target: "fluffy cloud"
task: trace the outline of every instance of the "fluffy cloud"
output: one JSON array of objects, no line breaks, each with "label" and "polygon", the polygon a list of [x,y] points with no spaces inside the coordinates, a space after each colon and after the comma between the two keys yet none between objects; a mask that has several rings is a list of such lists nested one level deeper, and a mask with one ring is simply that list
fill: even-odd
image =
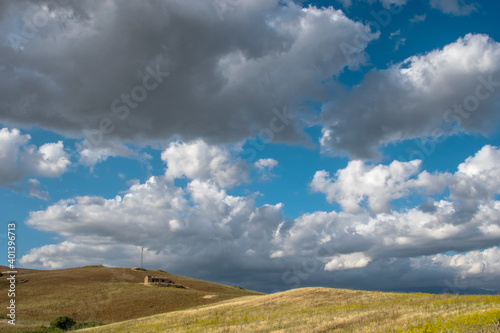
[{"label": "fluffy cloud", "polygon": [[[416,208],[399,212],[392,211],[374,216],[367,214],[352,214],[332,212],[318,212],[304,215],[280,229],[279,235],[274,240],[278,252],[273,255],[287,261],[290,258],[313,258],[319,262],[319,266],[328,271],[350,270],[358,268],[372,269],[387,261],[434,255],[452,250],[459,252],[475,251],[494,246],[500,239],[500,202],[497,201],[481,204],[478,210],[468,221],[457,224],[455,217],[457,212],[452,202],[444,200],[436,203],[436,210],[432,212],[424,212]],[[415,285],[417,281],[412,279],[411,283]],[[486,261],[485,266],[491,265]],[[496,264],[494,270],[498,271]]]},{"label": "fluffy cloud", "polygon": [[0,185],[7,185],[19,181],[25,176],[57,177],[66,172],[68,167],[71,163],[68,155],[64,150],[62,141],[55,143],[47,143],[39,147],[29,144],[31,138],[29,134],[22,135],[18,129],[1,128],[0,131]]},{"label": "fluffy cloud", "polygon": [[498,193],[500,186],[500,152],[498,148],[487,145],[474,155],[458,166],[458,171],[455,175],[455,181],[451,189],[451,195],[456,198],[477,199],[491,199],[494,194]]},{"label": "fluffy cloud", "polygon": [[[134,266],[140,255],[139,246],[146,246],[146,264],[181,273],[186,272],[201,277],[240,283],[269,291],[273,288],[290,288],[296,283],[320,283],[327,286],[333,277],[338,283],[347,285],[379,270],[393,279],[390,286],[382,281],[364,282],[366,287],[392,288],[401,285],[435,284],[444,286],[443,280],[455,277],[472,278],[470,285],[481,271],[490,275],[498,274],[498,259],[494,248],[482,252],[476,250],[492,246],[500,241],[500,202],[482,206],[478,214],[466,224],[454,225],[453,203],[445,201],[437,203],[436,212],[428,214],[416,209],[400,213],[379,214],[375,217],[332,212],[328,213],[319,212],[305,215],[295,220],[284,223],[280,211],[281,205],[254,207],[251,198],[229,196],[213,185],[195,180],[189,190],[193,204],[183,203],[184,216],[178,216],[168,207],[162,208],[163,197],[171,201],[164,186],[157,194],[151,179],[147,184],[140,185],[147,193],[141,193],[136,202],[126,199],[141,189],[132,187],[123,199],[79,198],[73,202],[60,202],[46,210],[31,214],[28,224],[42,230],[58,232],[70,239],[61,243],[33,249],[20,260],[23,265],[57,268],[94,263]],[[468,253],[451,257],[438,254],[450,250]],[[473,261],[476,256],[481,256],[480,267]],[[430,276],[420,276],[430,270],[435,273]],[[145,194],[149,194],[148,199],[139,199]],[[152,206],[151,201],[161,201]]]},{"label": "fluffy cloud", "polygon": [[430,4],[432,8],[436,8],[444,13],[449,14],[460,16],[464,15],[468,15],[477,10],[477,4],[473,3],[467,4],[465,0],[430,0]]},{"label": "fluffy cloud", "polygon": [[260,170],[269,169],[267,170],[273,169],[277,164],[278,166],[278,161],[275,160],[270,158],[266,158],[268,159],[260,159],[254,163],[256,167]]},{"label": "fluffy cloud", "polygon": [[352,156],[364,158],[373,158],[377,156],[375,148],[384,143],[424,136],[439,136],[452,134],[464,130],[484,133],[491,130],[498,113],[500,100],[500,44],[492,40],[488,36],[469,34],[439,50],[435,50],[424,55],[414,56],[385,70],[374,70],[367,74],[363,82],[344,97],[323,106],[322,113],[323,128],[321,142],[323,151],[333,154],[348,154]]},{"label": "fluffy cloud", "polygon": [[165,174],[168,179],[172,179],[184,177],[191,179],[212,180],[222,187],[232,187],[241,183],[247,180],[248,170],[247,164],[242,159],[232,159],[230,152],[220,147],[207,145],[204,141],[199,140],[188,143],[174,142],[162,153],[161,157],[167,164],[167,169]]},{"label": "fluffy cloud", "polygon": [[[209,271],[211,275],[230,276],[240,269],[241,274],[256,267],[264,268],[270,265],[269,255],[272,235],[282,221],[281,204],[256,207],[252,197],[238,197],[229,195],[210,181],[192,180],[184,190],[173,186],[163,177],[152,177],[146,183],[133,185],[124,195],[109,199],[98,197],[81,197],[57,202],[43,211],[32,212],[26,224],[39,230],[55,232],[69,239],[65,242],[33,249],[20,260],[24,265],[56,268],[86,262],[112,262],[122,248],[125,253],[135,252],[138,246],[145,246],[151,255],[147,262],[183,272]],[[126,266],[133,264],[133,259],[118,261]],[[214,260],[222,265],[214,270]]]},{"label": "fluffy cloud", "polygon": [[[68,156],[64,149],[62,141],[58,141],[57,143],[48,143],[40,146],[36,151],[34,147],[29,147],[27,151],[31,157],[26,157],[34,163],[33,167],[36,173],[42,176],[49,177],[56,177],[65,172],[66,172],[68,166],[71,162],[69,161]],[[31,161],[22,161],[25,163],[29,163]]]},{"label": "fluffy cloud", "polygon": [[255,162],[254,165],[258,170],[261,175],[261,179],[264,180],[269,180],[272,176],[273,178],[272,169],[278,165],[278,161],[275,161],[277,160],[270,158],[266,158],[268,159],[260,159]]},{"label": "fluffy cloud", "polygon": [[440,193],[446,188],[450,188],[450,198],[465,202],[473,203],[475,208],[479,200],[492,200],[500,187],[500,152],[497,147],[486,145],[479,151],[458,166],[458,170],[454,174],[446,173],[435,173],[431,174],[426,171],[420,172],[421,160],[406,162],[393,161],[390,165],[371,165],[359,160],[350,161],[346,168],[338,170],[332,179],[326,170],[317,171],[310,184],[312,191],[324,193],[328,202],[338,202],[344,211],[351,213],[358,213],[366,211],[361,205],[366,199],[368,210],[372,213],[389,212],[391,201],[417,193],[431,194]]},{"label": "fluffy cloud", "polygon": [[[494,199],[500,188],[495,181],[500,179],[499,149],[488,145],[459,165],[455,174],[421,172],[417,175],[420,165],[419,161],[403,163],[396,161],[387,166],[382,165],[370,166],[360,161],[351,161],[346,168],[338,171],[335,179],[330,179],[325,171],[317,172],[311,184],[314,190],[324,192],[330,202],[338,201],[345,212],[317,212],[304,215],[282,227],[275,241],[279,250],[273,255],[277,257],[302,256],[317,252],[320,247],[328,251],[320,258],[326,270],[341,270],[369,266],[371,262],[396,258],[416,258],[454,250],[459,252],[479,250],[495,245],[500,236],[500,202]],[[389,209],[390,202],[418,191],[424,195],[443,191],[447,186],[450,190],[450,198],[428,203],[433,209],[408,208],[397,211]],[[445,269],[447,256],[437,256]],[[368,208],[363,210],[359,204],[367,198]],[[469,273],[479,268],[475,266],[465,271]]]},{"label": "fluffy cloud", "polygon": [[[359,45],[359,52],[347,59],[338,46],[343,42],[351,43],[366,26],[348,19],[342,11],[331,8],[302,7],[294,2],[277,0],[241,1],[220,11],[213,1],[167,1],[122,3],[117,1],[98,2],[80,1],[59,5],[47,0],[35,4],[30,1],[18,1],[5,4],[3,14],[0,18],[0,30],[11,42],[0,44],[0,74],[3,78],[0,89],[3,98],[0,110],[4,122],[12,122],[28,126],[36,125],[73,137],[81,137],[84,128],[86,138],[98,145],[112,139],[140,143],[177,138],[187,142],[201,137],[211,142],[235,142],[255,135],[269,124],[273,109],[287,106],[291,113],[298,113],[304,100],[318,100],[328,96],[323,81],[341,73],[345,67],[355,68],[366,61],[364,49],[377,35],[368,32]],[[289,142],[303,140],[301,119],[297,117],[290,125],[274,135],[275,140]],[[36,21],[41,26],[27,36],[18,24],[17,16]],[[140,25],[130,24],[131,18]]]},{"label": "fluffy cloud", "polygon": [[326,171],[319,171],[315,174],[311,183],[311,189],[315,192],[321,192],[326,194],[326,197],[329,202],[339,202],[345,212],[354,213],[363,211],[359,204],[364,200],[368,198],[368,205],[371,210],[377,213],[389,210],[389,201],[403,197],[409,194],[409,186],[408,182],[411,176],[415,175],[420,170],[420,161],[403,162],[395,161],[387,166],[382,165],[370,166],[358,160],[354,160],[349,162],[348,166],[344,169],[337,171],[335,180],[331,179]]},{"label": "fluffy cloud", "polygon": [[325,270],[329,271],[349,269],[365,267],[372,259],[361,253],[352,253],[345,255],[340,255],[336,256],[325,265]]},{"label": "fluffy cloud", "polygon": [[493,247],[482,251],[471,251],[464,254],[446,255],[440,254],[433,256],[414,258],[415,266],[423,267],[433,265],[438,265],[442,268],[454,268],[461,277],[484,275],[494,276],[500,273],[500,247]]}]

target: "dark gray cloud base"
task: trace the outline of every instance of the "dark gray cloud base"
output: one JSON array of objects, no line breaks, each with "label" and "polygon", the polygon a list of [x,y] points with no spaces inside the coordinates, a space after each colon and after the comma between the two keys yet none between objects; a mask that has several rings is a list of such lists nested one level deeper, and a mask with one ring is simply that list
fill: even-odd
[{"label": "dark gray cloud base", "polygon": [[[366,60],[363,50],[347,59],[338,46],[343,42],[351,42],[364,26],[349,19],[340,11],[332,9],[302,8],[292,2],[268,1],[242,1],[222,13],[215,1],[171,1],[140,1],[125,2],[77,1],[61,5],[52,1],[10,3],[0,23],[0,30],[4,38],[0,46],[1,103],[0,116],[5,123],[22,126],[38,125],[73,137],[82,137],[82,129],[98,143],[101,139],[95,130],[100,129],[105,139],[116,138],[127,141],[183,139],[202,138],[211,142],[235,142],[256,134],[270,123],[273,108],[287,107],[289,112],[298,113],[303,100],[326,98],[325,86],[319,82],[340,73],[346,66],[355,68]],[[298,117],[294,124],[275,134],[275,140],[300,142],[304,137]],[[377,35],[368,33],[362,47]],[[26,20],[35,26],[30,35]],[[22,39],[12,42],[14,34]]]},{"label": "dark gray cloud base", "polygon": [[[166,142],[173,138],[188,140],[200,138],[211,143],[234,143],[262,133],[274,116],[272,109],[286,109],[291,115],[289,125],[274,133],[271,140],[291,142],[305,142],[303,127],[315,124],[323,127],[322,152],[375,159],[377,147],[388,142],[424,136],[450,135],[463,130],[487,134],[498,119],[500,46],[484,35],[468,35],[438,50],[412,57],[385,70],[371,70],[359,86],[343,91],[337,90],[334,78],[347,68],[354,69],[367,62],[366,45],[379,37],[367,27],[346,17],[342,11],[331,8],[303,8],[293,2],[267,1],[248,1],[222,2],[169,0],[125,3],[85,1],[58,3],[54,1],[30,3],[22,1],[5,5],[5,13],[0,22],[0,30],[4,38],[0,48],[1,95],[0,116],[5,123],[17,126],[37,125],[74,137],[86,137],[89,142],[99,146],[104,139],[140,143],[156,140]],[[319,120],[315,115],[320,111],[308,109],[303,102],[312,100],[322,104]],[[357,51],[346,55],[341,45],[354,45]]]}]

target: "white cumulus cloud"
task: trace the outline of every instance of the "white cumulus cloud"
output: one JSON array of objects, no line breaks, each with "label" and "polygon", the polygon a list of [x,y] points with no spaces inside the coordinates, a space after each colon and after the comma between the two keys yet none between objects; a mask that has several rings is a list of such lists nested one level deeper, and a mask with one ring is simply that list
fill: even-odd
[{"label": "white cumulus cloud", "polygon": [[31,138],[29,134],[23,134],[16,128],[9,130],[7,127],[0,129],[0,185],[7,185],[19,181],[26,176],[57,177],[66,172],[71,162],[68,155],[64,150],[62,140],[55,143],[48,143],[44,144],[39,147],[29,143]]},{"label": "white cumulus cloud", "polygon": [[408,180],[420,170],[420,161],[403,162],[395,161],[387,166],[382,165],[370,166],[359,160],[354,160],[349,162],[346,168],[337,171],[335,180],[329,177],[328,171],[320,171],[316,172],[310,185],[313,191],[325,193],[326,197],[329,202],[339,202],[345,212],[355,213],[362,211],[360,203],[367,198],[369,209],[377,213],[389,210],[390,201],[409,195]]},{"label": "white cumulus cloud", "polygon": [[215,181],[219,186],[230,188],[246,181],[248,176],[248,167],[245,161],[238,159],[233,159],[229,151],[223,148],[208,145],[203,140],[197,140],[189,143],[174,142],[161,154],[161,158],[166,162],[167,166],[165,175],[168,179],[172,179],[186,177],[190,179],[211,180]]},{"label": "white cumulus cloud", "polygon": [[329,271],[350,269],[357,268],[362,268],[366,266],[372,259],[361,253],[352,253],[345,255],[340,255],[336,256],[325,265],[325,270]]},{"label": "white cumulus cloud", "polygon": [[268,159],[260,159],[255,162],[254,165],[258,170],[260,174],[260,176],[262,180],[268,180],[274,176],[272,172],[272,169],[276,167],[278,165],[278,161],[274,159],[270,158],[266,158]]}]

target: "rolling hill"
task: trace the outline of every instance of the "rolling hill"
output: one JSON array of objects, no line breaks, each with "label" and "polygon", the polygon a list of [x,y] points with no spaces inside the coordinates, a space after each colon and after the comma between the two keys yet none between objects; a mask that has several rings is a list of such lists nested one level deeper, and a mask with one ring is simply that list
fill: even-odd
[{"label": "rolling hill", "polygon": [[312,332],[412,332],[498,332],[495,322],[500,316],[500,296],[482,295],[461,295],[412,293],[414,294],[361,291],[321,288],[304,288],[263,296],[247,296],[203,307],[147,317],[84,330],[86,332],[104,333],[109,332]]},{"label": "rolling hill", "polygon": [[[81,331],[104,333],[109,332],[367,332],[498,332],[494,323],[500,318],[500,295],[463,295],[383,292],[322,288],[303,288],[267,295],[261,293],[175,275],[162,271],[135,271],[128,268],[111,268],[100,266],[45,271],[25,269],[18,269],[17,281],[17,324],[14,328],[3,320],[0,324],[0,332],[47,332],[38,328],[42,325],[46,325],[56,317],[65,315],[74,318],[77,322],[98,321],[107,325]],[[145,275],[163,276],[186,288],[143,286]],[[0,298],[2,304],[7,304],[7,293],[1,293]],[[7,281],[2,277],[0,287],[7,291]]]},{"label": "rolling hill", "polygon": [[[56,270],[42,270],[18,269],[16,299],[17,316],[16,326],[8,325],[5,320],[0,321],[0,332],[16,332],[29,331],[41,325],[46,325],[58,316],[68,315],[78,322],[95,321],[110,323],[205,305],[243,296],[254,295],[261,295],[261,293],[175,275],[162,271],[134,271],[129,268],[110,268],[102,266],[89,266],[85,267]],[[157,287],[145,286],[143,283],[145,275],[164,276],[187,288]],[[0,288],[6,292],[0,293],[0,304],[7,305],[8,299],[7,291],[8,281],[3,276],[0,280]],[[8,267],[0,266],[0,271],[7,271]],[[6,311],[0,318],[5,319]]]}]

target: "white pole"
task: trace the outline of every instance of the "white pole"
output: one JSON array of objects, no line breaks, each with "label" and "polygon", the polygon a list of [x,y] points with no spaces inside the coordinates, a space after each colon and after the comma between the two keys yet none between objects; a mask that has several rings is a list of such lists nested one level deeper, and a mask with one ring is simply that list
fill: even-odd
[{"label": "white pole", "polygon": [[141,259],[140,268],[143,268],[143,253],[144,247],[142,247],[141,252]]}]

